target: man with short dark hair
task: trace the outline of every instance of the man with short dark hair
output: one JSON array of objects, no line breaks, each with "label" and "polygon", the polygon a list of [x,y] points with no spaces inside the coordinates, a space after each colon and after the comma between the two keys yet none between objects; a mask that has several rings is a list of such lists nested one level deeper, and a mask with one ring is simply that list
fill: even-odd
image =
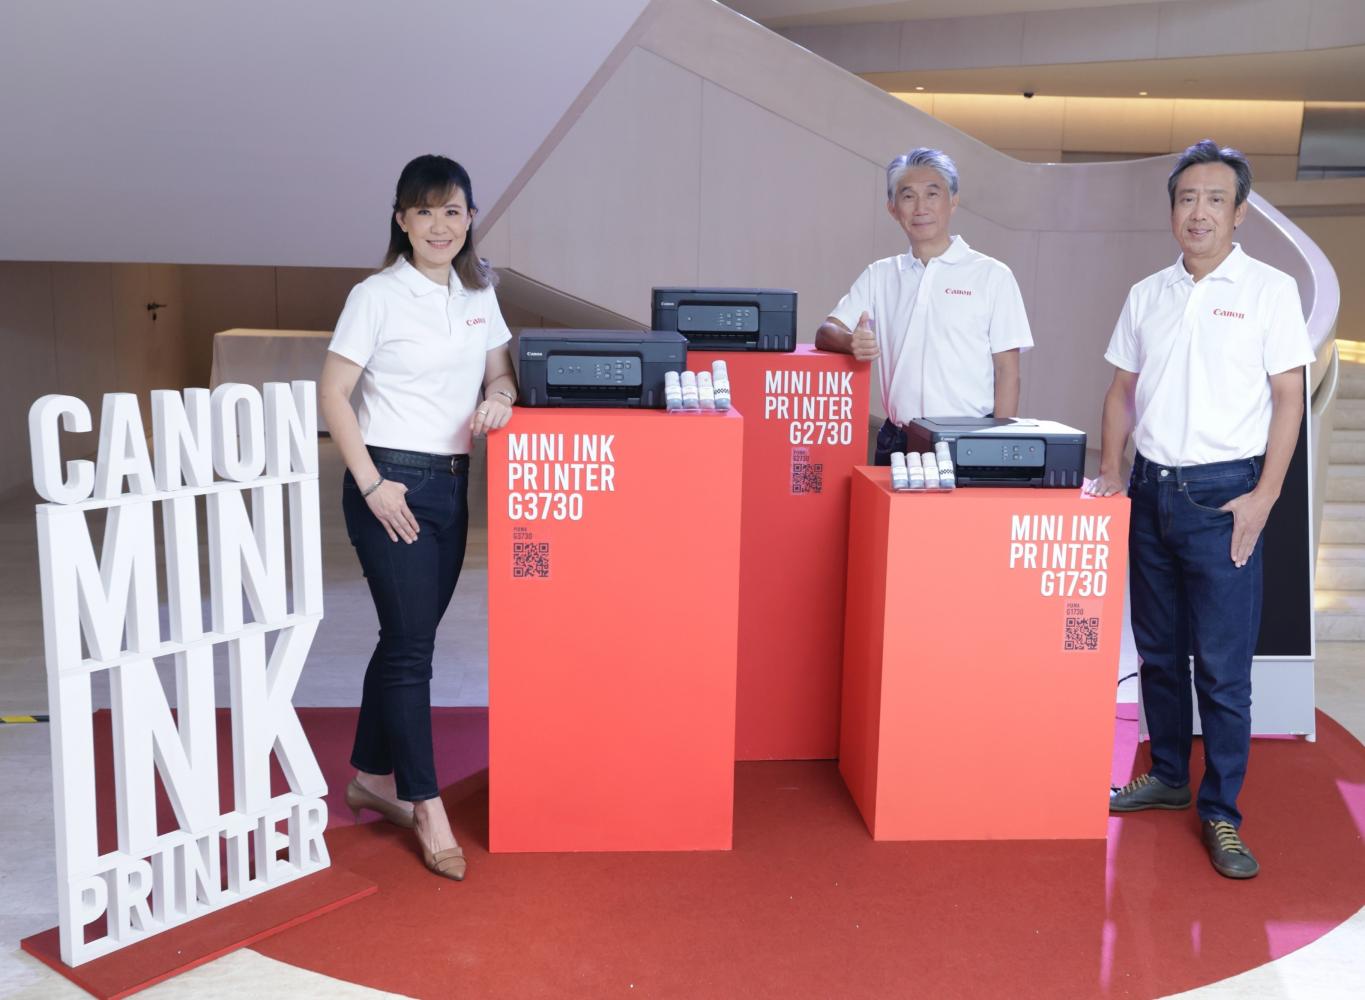
[{"label": "man with short dark hair", "polygon": [[1020,389],[1019,354],[1034,344],[1019,289],[1009,266],[969,247],[964,239],[950,233],[950,219],[958,204],[959,173],[950,156],[939,150],[921,147],[893,159],[887,168],[887,209],[909,239],[909,252],[876,261],[866,268],[817,331],[815,343],[818,349],[848,353],[861,361],[881,360],[881,399],[887,419],[877,438],[876,464],[888,465],[891,452],[906,451],[905,423],[924,416],[1017,416]]},{"label": "man with short dark hair", "polygon": [[1178,262],[1132,286],[1105,356],[1117,369],[1104,401],[1100,474],[1086,489],[1105,496],[1123,489],[1120,472],[1128,436],[1133,435],[1137,452],[1128,488],[1132,505],[1129,544],[1132,625],[1141,663],[1140,683],[1151,742],[1152,770],[1110,794],[1113,813],[1189,807],[1189,758],[1192,742],[1190,653],[1204,742],[1205,773],[1197,796],[1202,835],[1214,869],[1228,878],[1253,878],[1260,867],[1240,836],[1241,815],[1235,803],[1245,775],[1250,749],[1251,669],[1262,605],[1262,530],[1279,493],[1297,441],[1303,410],[1304,370],[1314,359],[1294,278],[1246,255],[1232,237],[1247,213],[1252,172],[1242,153],[1205,140],[1186,149],[1169,177],[1172,229],[1182,252]]}]

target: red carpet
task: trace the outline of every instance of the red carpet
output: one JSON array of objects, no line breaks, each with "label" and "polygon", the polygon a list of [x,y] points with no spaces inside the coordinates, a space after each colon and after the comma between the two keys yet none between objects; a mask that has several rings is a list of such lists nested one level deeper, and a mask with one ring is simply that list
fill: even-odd
[{"label": "red carpet", "polygon": [[[380,893],[257,945],[263,954],[354,982],[416,996],[507,997],[829,998],[1158,996],[1206,984],[1264,963],[1315,939],[1365,905],[1365,749],[1328,717],[1319,715],[1319,741],[1256,740],[1244,798],[1245,836],[1264,866],[1260,878],[1241,884],[1214,874],[1199,843],[1194,812],[1141,814],[1111,822],[1108,842],[873,843],[830,762],[738,764],[734,850],[728,853],[543,855],[487,855],[487,799],[479,770],[487,759],[483,713],[447,709],[437,713],[438,766],[444,780],[461,779],[443,795],[470,860],[470,879],[459,885],[434,878],[422,866],[410,834],[379,822],[332,830],[328,839],[334,862],[380,884]],[[339,798],[350,737],[349,711],[300,713]],[[1115,777],[1127,778],[1135,741],[1135,722],[1120,721]],[[1001,747],[1001,781],[1035,781],[1045,807],[1045,776],[1010,773],[1008,747]]]},{"label": "red carpet", "polygon": [[331,867],[106,955],[69,969],[61,960],[59,932],[55,927],[21,941],[21,948],[96,997],[114,1000],[133,994],[210,961],[377,892],[375,884],[343,869]]}]

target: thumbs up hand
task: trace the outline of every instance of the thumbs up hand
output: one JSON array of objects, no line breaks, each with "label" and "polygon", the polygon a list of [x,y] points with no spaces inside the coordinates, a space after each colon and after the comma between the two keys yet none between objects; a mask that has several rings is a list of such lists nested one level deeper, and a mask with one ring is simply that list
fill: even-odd
[{"label": "thumbs up hand", "polygon": [[868,312],[863,311],[856,327],[851,334],[851,351],[856,360],[869,362],[877,358],[879,354],[876,337],[873,326],[873,322]]}]

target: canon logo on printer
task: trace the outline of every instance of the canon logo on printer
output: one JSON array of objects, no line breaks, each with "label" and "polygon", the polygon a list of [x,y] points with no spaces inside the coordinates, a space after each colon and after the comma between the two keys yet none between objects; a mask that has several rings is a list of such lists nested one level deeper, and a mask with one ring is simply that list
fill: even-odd
[{"label": "canon logo on printer", "polygon": [[527,358],[533,357],[537,358],[544,357],[544,353],[540,351],[528,351],[524,353]]}]

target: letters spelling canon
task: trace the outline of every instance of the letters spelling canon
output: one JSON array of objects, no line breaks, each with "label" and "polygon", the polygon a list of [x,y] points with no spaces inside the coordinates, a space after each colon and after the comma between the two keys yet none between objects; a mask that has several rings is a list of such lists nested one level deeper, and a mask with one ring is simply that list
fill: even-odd
[{"label": "letters spelling canon", "polygon": [[[62,961],[74,966],[327,866],[325,781],[290,701],[323,611],[319,519],[316,400],[312,381],[254,387],[239,384],[151,393],[152,449],[149,453],[137,398],[124,392],[103,397],[97,459],[62,462],[61,431],[89,432],[92,413],[74,396],[44,395],[30,409],[29,424],[35,488],[49,503],[37,505],[37,521],[53,758]],[[220,802],[213,651],[226,645],[229,676],[233,788],[229,802]],[[108,675],[114,789],[96,788],[92,690],[95,674]],[[112,793],[116,809],[117,845],[102,852],[97,837],[95,799]],[[160,833],[156,813],[157,776],[173,808],[176,829]],[[158,675],[154,656],[174,662],[175,714]],[[210,622],[205,626],[199,549],[207,536]],[[168,625],[163,635],[159,616],[158,551],[164,558]],[[103,542],[97,556],[87,518],[93,511],[104,514]],[[289,783],[288,792],[271,794],[272,751]]]}]

